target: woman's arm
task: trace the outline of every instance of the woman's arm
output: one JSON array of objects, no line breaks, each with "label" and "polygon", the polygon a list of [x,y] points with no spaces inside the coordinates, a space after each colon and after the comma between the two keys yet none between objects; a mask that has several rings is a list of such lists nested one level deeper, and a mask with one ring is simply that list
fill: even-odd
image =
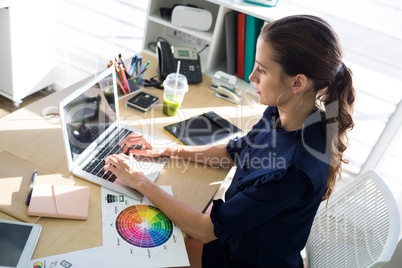
[{"label": "woman's arm", "polygon": [[226,145],[218,145],[196,146],[187,146],[179,145],[175,148],[177,152],[177,157],[182,158],[189,160],[193,162],[201,163],[216,167],[231,167],[235,164],[232,159],[228,153],[226,149]]},{"label": "woman's arm", "polygon": [[[234,163],[231,158],[226,149],[226,145],[215,145],[193,146],[187,146],[179,145],[162,149],[154,148],[149,144],[145,136],[138,133],[132,133],[125,139],[118,144],[121,146],[125,146],[124,151],[126,154],[128,150],[135,155],[146,156],[150,157],[167,156],[172,156],[186,159],[190,161],[195,162],[201,163],[217,167],[230,167],[234,165]],[[129,149],[131,146],[141,144],[145,146],[141,149]]]},{"label": "woman's arm", "polygon": [[151,181],[141,172],[135,171],[129,168],[129,157],[123,154],[110,156],[105,159],[106,164],[104,169],[112,172],[127,185],[141,192],[150,201],[171,219],[179,228],[190,236],[204,243],[206,243],[216,239],[214,232],[214,227],[211,221],[209,213],[207,214],[203,214],[182,201],[168,194],[158,186]]}]

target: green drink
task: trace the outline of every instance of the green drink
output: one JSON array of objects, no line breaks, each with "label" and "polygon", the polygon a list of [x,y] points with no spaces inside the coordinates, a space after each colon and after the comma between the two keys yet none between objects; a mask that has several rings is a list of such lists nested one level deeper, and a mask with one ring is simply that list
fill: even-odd
[{"label": "green drink", "polygon": [[169,94],[164,97],[163,106],[163,113],[168,116],[175,116],[177,112],[181,105],[182,99],[177,96],[175,99],[173,94]]},{"label": "green drink", "polygon": [[103,88],[103,92],[107,101],[109,105],[112,104],[114,104],[114,90],[113,86],[110,86],[108,87],[104,89]]},{"label": "green drink", "polygon": [[188,85],[186,77],[184,75],[172,73],[168,75],[163,84],[164,90],[163,113],[167,116],[175,116],[182,103],[185,94],[188,90]]}]

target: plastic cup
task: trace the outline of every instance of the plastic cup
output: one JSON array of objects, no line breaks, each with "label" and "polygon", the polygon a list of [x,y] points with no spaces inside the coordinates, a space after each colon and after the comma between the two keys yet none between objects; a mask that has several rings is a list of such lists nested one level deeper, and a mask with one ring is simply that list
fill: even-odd
[{"label": "plastic cup", "polygon": [[182,103],[185,94],[188,90],[188,84],[187,79],[183,74],[170,73],[166,78],[163,83],[164,89],[163,112],[166,116],[175,116]]},{"label": "plastic cup", "polygon": [[107,77],[99,81],[99,85],[103,92],[109,104],[115,103],[114,102],[114,92],[113,81],[112,77]]}]

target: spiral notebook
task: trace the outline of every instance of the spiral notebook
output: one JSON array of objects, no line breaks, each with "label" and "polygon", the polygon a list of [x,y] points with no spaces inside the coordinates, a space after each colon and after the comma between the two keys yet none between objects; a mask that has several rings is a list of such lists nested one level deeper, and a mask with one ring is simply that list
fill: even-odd
[{"label": "spiral notebook", "polygon": [[163,127],[166,130],[178,139],[185,145],[202,145],[213,144],[224,139],[229,138],[237,133],[241,132],[242,130],[227,120],[223,118],[214,112],[210,111],[201,115],[193,117],[189,119]]}]

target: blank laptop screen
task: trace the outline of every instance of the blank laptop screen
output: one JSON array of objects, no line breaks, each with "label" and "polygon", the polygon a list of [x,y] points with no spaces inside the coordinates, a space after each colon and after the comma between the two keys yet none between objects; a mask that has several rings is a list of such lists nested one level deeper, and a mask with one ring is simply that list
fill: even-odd
[{"label": "blank laptop screen", "polygon": [[94,141],[112,124],[116,121],[116,112],[112,74],[109,74],[96,83],[88,84],[84,87],[89,87],[87,90],[75,98],[66,105],[63,108],[65,116],[65,122],[67,129],[67,133],[73,161],[78,158],[83,151]]}]

